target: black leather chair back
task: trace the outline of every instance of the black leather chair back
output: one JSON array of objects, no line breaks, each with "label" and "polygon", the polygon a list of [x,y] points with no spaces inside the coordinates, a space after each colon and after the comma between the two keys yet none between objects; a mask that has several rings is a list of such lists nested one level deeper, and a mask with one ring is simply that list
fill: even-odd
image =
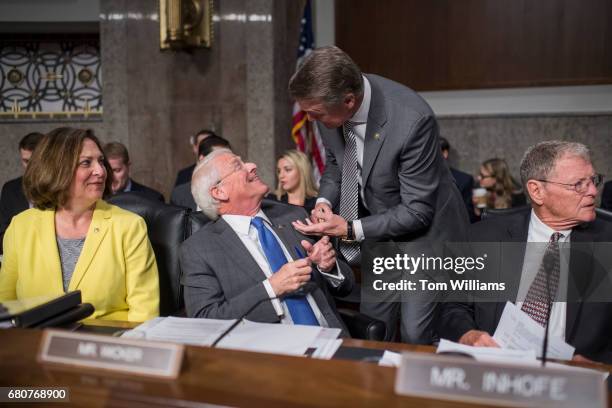
[{"label": "black leather chair back", "polygon": [[192,211],[189,215],[189,226],[190,228],[189,235],[191,235],[198,231],[201,228],[211,220],[201,211]]},{"label": "black leather chair back", "polygon": [[[482,219],[494,218],[500,216],[510,215],[525,210],[526,206],[517,207],[506,209],[484,209],[481,216]],[[601,208],[596,208],[595,210],[597,218],[610,222],[612,222],[612,212]]]},{"label": "black leather chair back", "polygon": [[189,214],[190,210],[165,204],[161,202],[152,200],[134,192],[129,193],[122,193],[111,197],[108,202],[124,209],[140,215],[146,222],[149,237],[157,262],[159,274],[160,298],[160,315],[164,316],[181,314],[184,307],[182,286],[180,282],[182,273],[179,262],[179,246],[190,234],[190,221]]},{"label": "black leather chair back", "polygon": [[609,222],[612,222],[612,212],[601,208],[596,208],[595,210],[598,219],[602,219]]},{"label": "black leather chair back", "polygon": [[487,208],[483,209],[481,215],[481,220],[503,216],[510,215],[524,211],[529,206],[520,206],[516,207],[503,209],[495,209],[491,208],[491,209]]}]

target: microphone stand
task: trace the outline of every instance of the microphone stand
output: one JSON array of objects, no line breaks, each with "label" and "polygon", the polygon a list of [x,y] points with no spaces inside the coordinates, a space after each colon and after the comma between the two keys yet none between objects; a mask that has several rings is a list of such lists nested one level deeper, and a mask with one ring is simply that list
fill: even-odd
[{"label": "microphone stand", "polygon": [[552,308],[553,304],[552,300],[550,282],[550,269],[554,266],[550,254],[545,254],[543,261],[545,269],[546,275],[547,298],[547,310],[545,328],[545,335],[543,340],[542,351],[542,367],[545,367],[547,360],[547,353],[549,338],[549,326]]},{"label": "microphone stand", "polygon": [[[220,341],[224,338],[232,331],[258,306],[265,301],[271,301],[277,299],[282,299],[279,297],[274,297],[268,298],[261,299],[257,302],[243,314],[231,325],[220,335],[215,340],[211,345],[212,348],[215,348]],[[282,297],[297,296],[305,296],[313,290],[317,286],[313,281],[306,282],[302,287]]]},{"label": "microphone stand", "polygon": [[249,314],[258,306],[265,301],[270,301],[279,298],[274,297],[272,298],[265,298],[258,301],[242,315],[233,323],[222,333],[215,340],[211,345],[212,348],[215,348],[220,341],[224,338],[240,324],[245,318]]}]

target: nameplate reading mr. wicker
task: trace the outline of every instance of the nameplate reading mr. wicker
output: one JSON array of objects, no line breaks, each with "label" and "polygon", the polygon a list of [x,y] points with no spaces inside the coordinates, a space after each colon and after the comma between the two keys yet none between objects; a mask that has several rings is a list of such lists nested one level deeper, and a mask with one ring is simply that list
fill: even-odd
[{"label": "nameplate reading mr. wicker", "polygon": [[38,357],[40,362],[78,366],[110,370],[157,377],[174,378],[178,376],[183,358],[184,346],[175,344],[116,338],[107,336],[77,333],[53,330],[46,330],[43,335]]},{"label": "nameplate reading mr. wicker", "polygon": [[607,397],[602,374],[595,371],[581,371],[508,364],[485,363],[454,356],[426,355],[419,353],[403,353],[401,363],[396,376],[395,390],[398,394],[440,399],[505,406],[572,408],[579,407],[599,407],[603,408],[607,406]]}]

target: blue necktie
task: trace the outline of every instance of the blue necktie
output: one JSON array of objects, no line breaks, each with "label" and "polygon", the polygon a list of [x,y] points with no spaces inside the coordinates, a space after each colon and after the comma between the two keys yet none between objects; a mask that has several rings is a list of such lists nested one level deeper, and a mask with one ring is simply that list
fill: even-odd
[{"label": "blue necktie", "polygon": [[[260,243],[263,249],[270,267],[273,273],[277,272],[287,261],[283,251],[275,236],[269,229],[265,227],[263,218],[259,217],[254,217],[251,223],[258,232]],[[284,300],[287,306],[292,319],[295,324],[320,326],[305,296],[294,296],[286,297]]]}]

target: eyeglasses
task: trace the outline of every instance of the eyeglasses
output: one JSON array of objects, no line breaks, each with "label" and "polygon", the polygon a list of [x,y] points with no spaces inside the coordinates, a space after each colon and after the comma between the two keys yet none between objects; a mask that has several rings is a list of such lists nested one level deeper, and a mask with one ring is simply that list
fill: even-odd
[{"label": "eyeglasses", "polygon": [[572,187],[578,194],[585,194],[592,183],[596,188],[600,187],[603,181],[604,177],[602,174],[596,174],[590,177],[581,179],[575,183],[562,183],[548,180],[540,179],[536,180],[539,181],[544,182],[561,185]]},{"label": "eyeglasses", "polygon": [[243,161],[239,159],[235,162],[235,166],[233,170],[224,176],[219,179],[214,185],[217,186],[227,178],[237,172],[241,171],[245,169],[245,165]]},{"label": "eyeglasses", "polygon": [[478,177],[481,179],[491,178],[495,177],[492,175],[485,175],[481,173],[479,173]]}]

